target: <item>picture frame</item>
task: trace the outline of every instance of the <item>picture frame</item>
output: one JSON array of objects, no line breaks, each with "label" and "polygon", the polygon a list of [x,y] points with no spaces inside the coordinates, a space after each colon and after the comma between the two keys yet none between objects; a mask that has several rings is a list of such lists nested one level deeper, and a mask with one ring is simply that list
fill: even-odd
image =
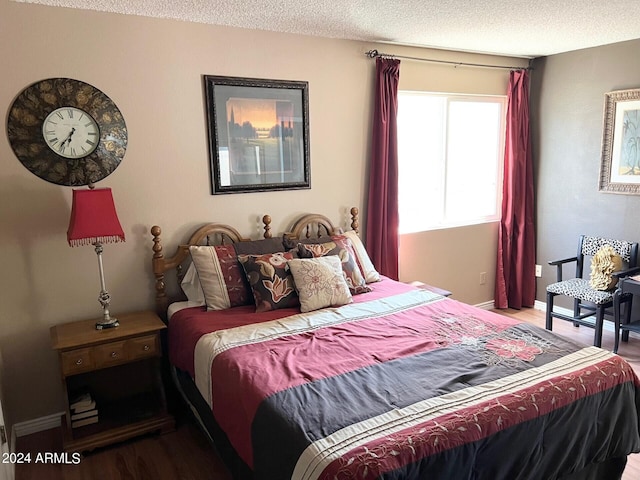
[{"label": "picture frame", "polygon": [[599,191],[603,192],[623,194],[640,194],[640,89],[628,89],[609,92],[605,94],[603,129],[602,151],[599,184]]},{"label": "picture frame", "polygon": [[209,143],[211,194],[220,194],[286,190],[310,188],[310,179],[308,82],[204,75]]}]

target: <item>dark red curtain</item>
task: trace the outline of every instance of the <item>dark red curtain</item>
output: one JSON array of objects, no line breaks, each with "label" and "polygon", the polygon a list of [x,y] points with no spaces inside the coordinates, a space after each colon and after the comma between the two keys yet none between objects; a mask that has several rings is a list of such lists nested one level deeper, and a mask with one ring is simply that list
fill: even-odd
[{"label": "dark red curtain", "polygon": [[535,251],[533,170],[529,131],[529,70],[519,70],[510,72],[506,128],[502,212],[499,235],[495,292],[495,307],[500,308],[514,308],[519,309],[524,306],[533,306],[535,301]]},{"label": "dark red curtain", "polygon": [[376,81],[372,141],[372,152],[370,168],[366,232],[366,246],[370,257],[378,272],[393,279],[398,279],[398,226],[399,222],[398,205],[398,165],[397,142],[397,116],[399,72],[400,60],[377,57],[376,62]]}]

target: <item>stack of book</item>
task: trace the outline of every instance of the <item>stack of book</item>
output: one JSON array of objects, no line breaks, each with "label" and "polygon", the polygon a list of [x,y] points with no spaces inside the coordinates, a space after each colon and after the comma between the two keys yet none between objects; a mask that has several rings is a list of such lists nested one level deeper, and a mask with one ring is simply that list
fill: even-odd
[{"label": "stack of book", "polygon": [[95,401],[91,396],[89,392],[84,392],[73,399],[70,405],[71,417],[71,424],[72,428],[75,428],[99,422],[98,421],[98,412]]}]

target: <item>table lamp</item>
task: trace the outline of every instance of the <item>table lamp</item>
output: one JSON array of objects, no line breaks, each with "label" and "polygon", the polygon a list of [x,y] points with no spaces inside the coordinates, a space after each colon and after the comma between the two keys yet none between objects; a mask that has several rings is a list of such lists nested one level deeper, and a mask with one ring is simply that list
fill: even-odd
[{"label": "table lamp", "polygon": [[103,309],[103,318],[96,322],[96,329],[101,330],[107,328],[117,327],[119,324],[117,319],[110,316],[109,310],[110,296],[106,289],[102,261],[103,243],[112,243],[126,240],[125,236],[117,215],[111,189],[107,188],[91,188],[87,189],[74,189],[70,221],[67,236],[70,246],[94,245],[98,260],[101,289],[98,299]]}]

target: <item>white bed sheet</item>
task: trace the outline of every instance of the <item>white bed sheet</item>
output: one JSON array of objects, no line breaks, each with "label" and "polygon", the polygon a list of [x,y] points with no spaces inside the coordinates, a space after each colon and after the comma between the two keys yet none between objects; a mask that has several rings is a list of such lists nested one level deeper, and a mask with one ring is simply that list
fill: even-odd
[{"label": "white bed sheet", "polygon": [[178,302],[175,302],[169,305],[167,312],[167,317],[169,321],[174,314],[183,309],[192,307],[203,306],[203,303],[199,302],[189,301],[182,301]]}]

